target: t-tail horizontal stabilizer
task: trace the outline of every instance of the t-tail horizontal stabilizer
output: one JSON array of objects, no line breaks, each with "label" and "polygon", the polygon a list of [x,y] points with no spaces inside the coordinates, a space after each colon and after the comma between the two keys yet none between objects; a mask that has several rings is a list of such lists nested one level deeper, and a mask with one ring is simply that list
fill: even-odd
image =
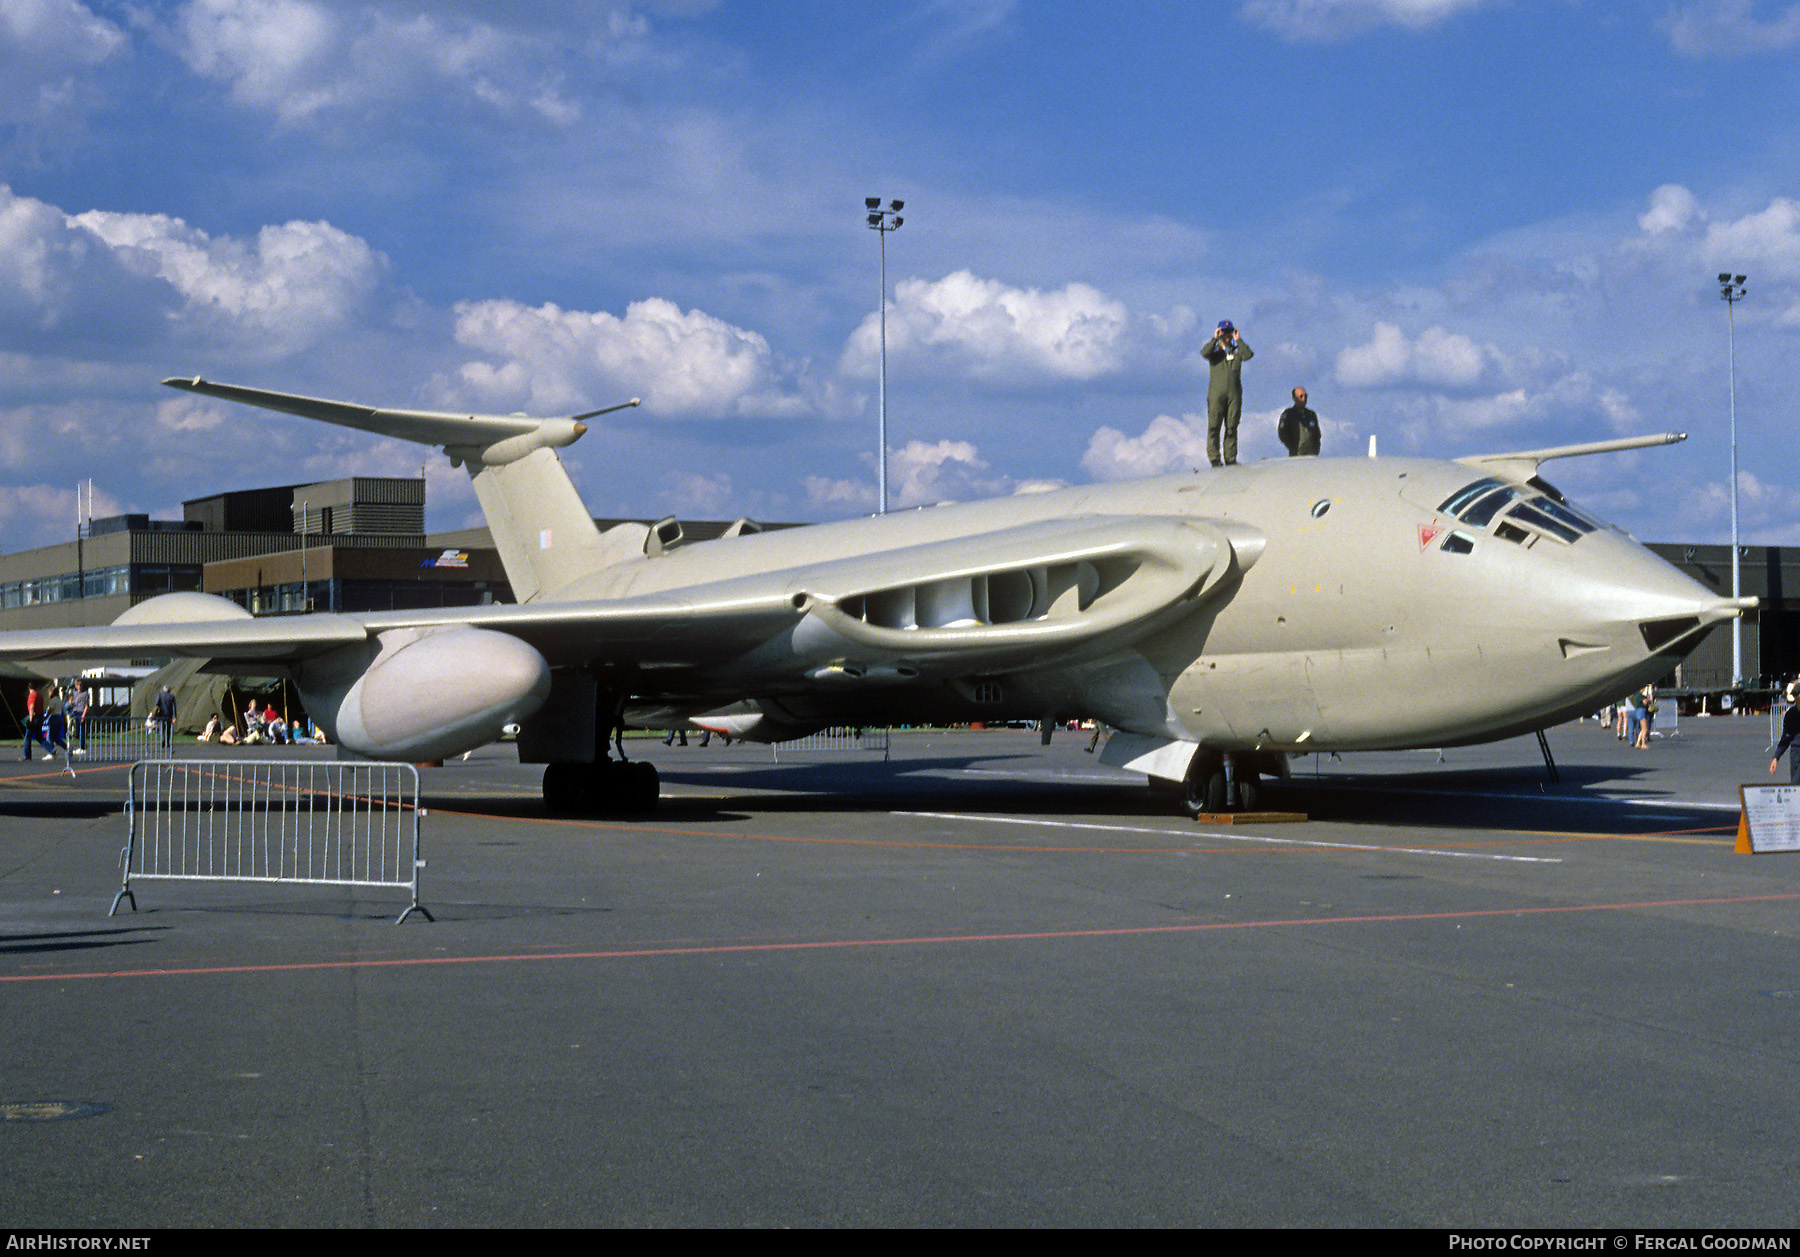
[{"label": "t-tail horizontal stabilizer", "polygon": [[1686,433],[1662,433],[1584,443],[1527,451],[1466,457],[1456,461],[1466,465],[1478,466],[1503,474],[1513,475],[1522,483],[1536,475],[1540,463],[1554,459],[1620,451],[1673,444],[1686,440]]},{"label": "t-tail horizontal stabilizer", "polygon": [[441,448],[453,463],[468,469],[518,602],[529,602],[548,595],[608,563],[608,550],[554,451],[579,439],[587,430],[586,419],[641,403],[640,399],[566,418],[540,418],[389,409],[213,382],[198,377],[165,379],[169,387]]}]

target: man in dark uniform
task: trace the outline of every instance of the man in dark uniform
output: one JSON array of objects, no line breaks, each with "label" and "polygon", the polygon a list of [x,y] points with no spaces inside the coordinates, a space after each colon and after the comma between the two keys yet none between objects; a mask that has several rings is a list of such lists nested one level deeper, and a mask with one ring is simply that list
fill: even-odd
[{"label": "man in dark uniform", "polygon": [[1320,430],[1317,414],[1307,407],[1307,393],[1303,386],[1292,389],[1294,405],[1282,412],[1278,422],[1278,435],[1290,456],[1317,456],[1320,451]]},{"label": "man in dark uniform", "polygon": [[168,685],[163,685],[155,699],[152,715],[160,738],[160,744],[163,749],[170,749],[172,741],[172,732],[177,712],[176,700]]},{"label": "man in dark uniform", "polygon": [[1800,682],[1789,686],[1786,696],[1790,704],[1784,716],[1780,740],[1774,750],[1774,755],[1769,768],[1771,774],[1777,772],[1782,753],[1792,747],[1789,758],[1790,782],[1800,785],[1800,704],[1795,704],[1796,690]]},{"label": "man in dark uniform", "polygon": [[1253,356],[1253,352],[1229,320],[1219,322],[1215,335],[1200,351],[1210,366],[1207,406],[1208,414],[1208,458],[1212,465],[1232,464],[1237,462],[1237,436],[1242,404],[1241,365]]}]

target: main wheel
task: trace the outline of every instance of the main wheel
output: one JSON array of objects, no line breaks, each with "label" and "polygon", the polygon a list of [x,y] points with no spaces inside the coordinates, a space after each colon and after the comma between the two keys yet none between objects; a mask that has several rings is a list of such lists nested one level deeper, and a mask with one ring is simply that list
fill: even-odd
[{"label": "main wheel", "polygon": [[589,766],[575,763],[559,762],[546,765],[542,785],[542,793],[547,812],[559,815],[571,814],[580,810],[584,802],[586,778]]},{"label": "main wheel", "polygon": [[1183,801],[1184,809],[1190,817],[1223,811],[1225,807],[1225,779],[1218,755],[1197,750],[1184,780]]},{"label": "main wheel", "polygon": [[1257,770],[1243,767],[1238,770],[1236,781],[1238,796],[1238,810],[1248,812],[1260,810],[1264,802],[1264,788]]},{"label": "main wheel", "polygon": [[660,783],[658,771],[654,765],[644,761],[638,761],[620,766],[621,770],[616,779],[616,786],[623,809],[632,812],[650,812],[655,810],[659,799]]}]

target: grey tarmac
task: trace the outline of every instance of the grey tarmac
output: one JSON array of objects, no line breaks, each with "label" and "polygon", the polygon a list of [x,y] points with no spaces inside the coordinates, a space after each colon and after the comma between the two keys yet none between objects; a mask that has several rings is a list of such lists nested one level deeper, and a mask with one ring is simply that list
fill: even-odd
[{"label": "grey tarmac", "polygon": [[1800,1146],[1799,857],[1734,855],[1737,783],[1767,780],[1767,718],[1683,720],[1679,735],[1636,752],[1590,723],[1550,731],[1563,781],[1548,784],[1534,739],[1483,747],[1297,760],[1282,801],[1312,815],[1303,825],[1208,827],[1177,818],[1132,775],[1097,764],[1084,733],[898,732],[892,759],[628,742],[662,771],[663,806],[650,819],[546,819],[535,769],[496,746],[425,772],[428,921],[392,924],[401,897],[303,886],[144,884],[137,912],[106,916],[118,881],[124,771],[8,761],[0,790],[0,1217],[8,1227],[871,1226],[1794,1227]]}]

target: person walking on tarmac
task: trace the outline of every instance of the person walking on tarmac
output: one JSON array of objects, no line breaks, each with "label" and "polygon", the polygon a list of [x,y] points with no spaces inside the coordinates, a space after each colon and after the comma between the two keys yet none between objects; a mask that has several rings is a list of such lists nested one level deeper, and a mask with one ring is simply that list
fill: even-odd
[{"label": "person walking on tarmac", "polygon": [[167,685],[163,685],[155,699],[152,713],[152,717],[158,733],[161,747],[166,750],[171,748],[173,728],[177,713],[177,705],[175,697]]},{"label": "person walking on tarmac", "polygon": [[45,715],[45,706],[37,686],[33,685],[28,689],[24,725],[24,741],[21,755],[24,760],[31,760],[33,743],[42,743],[45,752],[43,759],[51,759],[49,742],[44,738],[42,727]]},{"label": "person walking on tarmac", "polygon": [[1237,463],[1238,430],[1242,405],[1241,366],[1254,355],[1230,320],[1219,322],[1215,335],[1200,351],[1210,366],[1207,402],[1208,420],[1207,456],[1213,467]]},{"label": "person walking on tarmac", "polygon": [[1795,703],[1797,687],[1800,683],[1789,685],[1786,697],[1790,705],[1784,716],[1780,740],[1774,749],[1769,769],[1770,774],[1777,772],[1781,756],[1784,751],[1789,751],[1789,770],[1791,783],[1800,784],[1800,704]]}]

